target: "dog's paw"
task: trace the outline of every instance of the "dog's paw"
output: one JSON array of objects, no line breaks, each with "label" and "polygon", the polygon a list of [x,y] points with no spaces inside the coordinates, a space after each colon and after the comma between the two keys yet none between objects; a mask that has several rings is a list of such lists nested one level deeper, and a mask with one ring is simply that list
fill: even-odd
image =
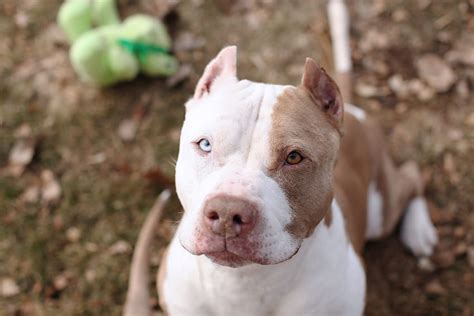
[{"label": "dog's paw", "polygon": [[401,229],[401,239],[405,246],[413,252],[417,256],[430,256],[433,252],[433,250],[438,241],[437,231],[431,221],[425,199],[421,197],[417,197],[410,202],[405,215]]}]

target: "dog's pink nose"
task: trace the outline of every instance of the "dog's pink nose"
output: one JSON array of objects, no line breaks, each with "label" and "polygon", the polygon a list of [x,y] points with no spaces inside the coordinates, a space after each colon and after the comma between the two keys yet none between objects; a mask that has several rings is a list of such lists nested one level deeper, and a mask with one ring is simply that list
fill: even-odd
[{"label": "dog's pink nose", "polygon": [[206,202],[204,210],[204,221],[207,228],[214,234],[224,237],[235,237],[244,235],[253,229],[255,223],[255,219],[257,211],[257,206],[252,202],[242,198],[221,194],[211,198]]}]

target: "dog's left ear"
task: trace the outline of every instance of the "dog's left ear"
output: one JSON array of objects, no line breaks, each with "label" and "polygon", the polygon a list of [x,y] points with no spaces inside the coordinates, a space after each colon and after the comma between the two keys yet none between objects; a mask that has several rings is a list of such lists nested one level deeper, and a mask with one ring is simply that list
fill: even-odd
[{"label": "dog's left ear", "polygon": [[309,91],[314,99],[316,104],[326,113],[339,125],[338,127],[342,126],[343,114],[343,103],[340,91],[337,85],[331,77],[327,74],[325,70],[321,67],[311,58],[307,58],[305,64],[301,85]]},{"label": "dog's left ear", "polygon": [[222,77],[232,77],[236,78],[237,50],[237,46],[227,46],[221,50],[218,54],[206,67],[204,72],[202,76],[198,82],[195,90],[194,97],[196,99],[201,97],[205,94],[210,92],[212,86],[217,78]]}]

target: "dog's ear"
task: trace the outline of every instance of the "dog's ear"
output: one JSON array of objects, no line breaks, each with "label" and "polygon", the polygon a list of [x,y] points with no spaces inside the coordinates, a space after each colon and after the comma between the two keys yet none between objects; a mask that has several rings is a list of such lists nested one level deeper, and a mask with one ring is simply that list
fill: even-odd
[{"label": "dog's ear", "polygon": [[195,91],[194,98],[200,98],[205,94],[210,92],[211,87],[216,79],[220,77],[236,77],[237,50],[237,46],[227,46],[221,50],[217,56],[207,65],[202,76],[198,82]]},{"label": "dog's ear", "polygon": [[305,64],[301,85],[309,91],[314,99],[316,104],[331,117],[333,118],[338,125],[342,125],[343,115],[343,101],[338,86],[331,77],[327,74],[325,70],[321,67],[311,58],[307,58]]}]

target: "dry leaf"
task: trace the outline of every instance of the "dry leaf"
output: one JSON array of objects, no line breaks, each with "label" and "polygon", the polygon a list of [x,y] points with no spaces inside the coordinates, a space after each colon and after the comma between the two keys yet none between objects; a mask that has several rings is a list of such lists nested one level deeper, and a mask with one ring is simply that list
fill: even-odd
[{"label": "dry leaf", "polygon": [[418,268],[423,271],[427,272],[431,272],[435,270],[435,266],[434,265],[428,257],[421,257],[418,261]]},{"label": "dry leaf", "polygon": [[20,29],[24,29],[28,26],[30,22],[30,18],[29,17],[25,12],[21,11],[19,11],[14,17],[15,23]]},{"label": "dry leaf", "polygon": [[91,242],[87,242],[84,247],[87,252],[94,253],[98,251],[99,250],[99,246],[98,248],[97,244]]},{"label": "dry leaf", "polygon": [[433,262],[438,266],[442,268],[447,268],[451,266],[455,263],[455,256],[453,252],[451,250],[453,249],[450,249],[442,251],[436,253],[433,257]]},{"label": "dry leaf", "polygon": [[30,203],[32,204],[38,202],[40,195],[40,186],[36,185],[31,185],[24,191],[20,197],[20,201],[22,201],[26,203]]},{"label": "dry leaf", "polygon": [[9,169],[11,174],[15,176],[20,176],[24,171],[26,167],[32,160],[35,152],[35,148],[36,142],[31,139],[25,140],[27,139],[18,139],[14,146],[10,152],[9,159]]},{"label": "dry leaf", "polygon": [[445,92],[449,90],[456,80],[456,76],[454,72],[448,64],[442,59],[438,56],[433,54],[427,54],[420,57],[416,63],[416,66],[420,78],[424,80],[427,84],[438,92]]},{"label": "dry leaf", "polygon": [[96,279],[97,274],[94,270],[90,269],[88,269],[87,271],[86,269],[85,275],[86,281],[90,283],[94,282]]},{"label": "dry leaf", "polygon": [[15,138],[28,138],[32,136],[32,132],[31,127],[27,124],[25,123],[21,125],[16,129],[14,134]]},{"label": "dry leaf", "polygon": [[427,101],[431,100],[434,96],[435,95],[435,91],[431,88],[426,85],[421,81],[417,79],[413,79],[409,81],[406,83],[411,94],[415,95],[420,101]]},{"label": "dry leaf", "polygon": [[96,164],[100,164],[106,161],[107,157],[105,153],[101,152],[98,153],[93,155],[89,157],[89,163],[94,165]]},{"label": "dry leaf", "polygon": [[459,39],[455,44],[455,48],[447,53],[446,56],[447,61],[451,63],[457,63],[466,65],[470,66],[474,66],[474,36],[470,35]]},{"label": "dry leaf", "polygon": [[446,292],[446,290],[441,284],[438,280],[434,280],[426,284],[425,289],[425,290],[428,294],[435,295],[444,295]]},{"label": "dry leaf", "polygon": [[80,229],[76,227],[70,227],[66,232],[66,237],[68,240],[69,241],[73,243],[78,242],[81,237],[82,234]]},{"label": "dry leaf", "polygon": [[132,249],[131,245],[127,242],[123,240],[120,240],[116,242],[108,249],[108,253],[111,255],[126,254],[131,253]]},{"label": "dry leaf", "polygon": [[465,242],[461,242],[457,244],[454,249],[454,253],[456,257],[464,255],[467,251],[467,246]]},{"label": "dry leaf", "polygon": [[404,10],[406,9],[398,8],[400,9],[397,9],[393,12],[391,18],[392,16],[393,21],[397,22],[401,22],[407,20],[408,16],[409,16],[408,11]]},{"label": "dry leaf", "polygon": [[453,231],[454,238],[455,237],[460,239],[463,238],[466,234],[466,232],[463,226],[460,226],[456,227]]},{"label": "dry leaf", "polygon": [[[362,61],[362,62],[364,66],[368,71],[373,72],[381,76],[385,76],[389,75],[390,71],[390,69],[388,65],[383,59],[378,58],[374,58],[367,56]],[[308,42],[303,42],[301,46],[303,48],[308,46]],[[302,72],[300,71],[299,70],[298,74]],[[303,39],[307,39],[304,36]]]},{"label": "dry leaf", "polygon": [[368,84],[363,82],[360,82],[356,84],[355,89],[356,94],[362,97],[368,98],[385,96],[389,94],[388,88],[384,87],[380,87]]},{"label": "dry leaf", "polygon": [[7,278],[2,278],[0,281],[0,296],[5,297],[11,297],[16,295],[20,293],[20,290],[14,279],[6,277]]},{"label": "dry leaf", "polygon": [[380,30],[373,28],[366,31],[361,39],[359,43],[359,48],[364,54],[376,49],[379,50],[388,48],[390,45],[390,41],[387,33],[382,30]]},{"label": "dry leaf", "polygon": [[456,92],[459,97],[463,99],[467,99],[469,96],[469,86],[467,82],[467,80],[461,80],[456,86]]},{"label": "dry leaf", "polygon": [[61,187],[59,183],[56,179],[52,171],[48,170],[44,170],[41,174],[42,187],[41,190],[41,199],[43,203],[48,204],[54,204],[58,202],[60,198],[61,194]]},{"label": "dry leaf", "polygon": [[64,223],[63,219],[61,215],[58,214],[53,217],[53,226],[55,230],[62,230],[64,227]]},{"label": "dry leaf", "polygon": [[388,79],[388,84],[391,90],[400,98],[404,98],[408,97],[410,91],[406,82],[402,77],[401,75],[397,74],[395,74]]},{"label": "dry leaf", "polygon": [[69,282],[69,278],[66,272],[55,277],[53,281],[53,284],[56,290],[60,291],[64,290],[67,286]]},{"label": "dry leaf", "polygon": [[136,120],[132,119],[124,119],[120,124],[117,131],[118,134],[121,139],[126,142],[130,142],[134,140],[138,129],[138,123]]},{"label": "dry leaf", "polygon": [[429,7],[432,2],[432,0],[419,0],[415,1],[417,2],[418,9],[421,11],[423,11]]},{"label": "dry leaf", "polygon": [[466,124],[470,126],[474,126],[474,112],[470,113],[467,117],[465,121]]},{"label": "dry leaf", "polygon": [[444,171],[449,174],[455,172],[455,164],[453,156],[451,153],[447,153],[444,157],[444,161],[443,166]]}]

